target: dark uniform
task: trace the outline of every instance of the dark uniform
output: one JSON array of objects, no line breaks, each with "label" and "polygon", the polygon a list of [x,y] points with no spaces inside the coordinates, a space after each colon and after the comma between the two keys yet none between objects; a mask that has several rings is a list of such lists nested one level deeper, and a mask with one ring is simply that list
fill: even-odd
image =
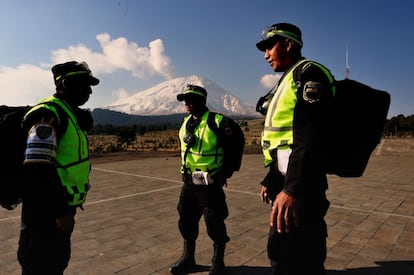
[{"label": "dark uniform", "polygon": [[214,241],[214,253],[209,275],[220,274],[225,267],[223,258],[226,243],[230,240],[227,234],[225,220],[228,216],[228,208],[226,202],[226,198],[223,188],[231,174],[224,167],[224,148],[218,137],[226,135],[224,126],[227,118],[220,114],[214,114],[213,120],[214,128],[209,122],[210,112],[205,105],[207,93],[203,87],[189,85],[184,94],[177,95],[177,100],[184,101],[189,109],[189,114],[185,119],[179,132],[179,136],[181,143],[181,152],[182,162],[181,169],[183,184],[177,209],[179,214],[178,226],[184,241],[184,251],[180,259],[169,269],[172,274],[180,274],[195,267],[195,246],[199,233],[199,220],[203,216],[206,224],[208,236]]},{"label": "dark uniform", "polygon": [[[193,241],[197,239],[199,231],[199,221],[202,215],[205,220],[208,234],[215,244],[224,244],[229,241],[224,221],[228,215],[228,208],[226,202],[226,197],[222,187],[226,184],[226,179],[223,174],[221,161],[218,161],[216,167],[212,169],[217,171],[212,176],[214,183],[207,185],[194,185],[191,170],[185,166],[185,159],[182,170],[182,174],[184,184],[182,189],[178,206],[179,217],[179,228],[184,240]],[[208,155],[202,145],[207,143],[200,142],[199,132],[207,136],[206,130],[211,131],[208,127],[207,123],[208,111],[202,117],[203,123],[196,121],[191,117],[187,120],[187,125],[193,124],[195,126],[189,126],[184,125],[185,128],[194,128],[193,132],[195,140],[194,147],[187,149],[187,144],[185,146],[183,158],[191,157],[191,151],[198,152],[205,155],[213,161],[222,159],[223,155]],[[213,151],[220,152],[215,148],[218,146],[216,137],[209,138]],[[198,167],[197,163],[194,163],[194,167]],[[203,169],[200,167],[194,169]]]},{"label": "dark uniform", "polygon": [[[291,224],[288,231],[278,232],[278,224],[271,226],[267,246],[268,256],[271,261],[273,274],[283,275],[325,274],[324,263],[326,256],[326,247],[327,227],[324,218],[329,206],[325,193],[328,187],[325,169],[326,139],[329,123],[329,112],[333,97],[333,78],[328,70],[321,65],[307,61],[302,58],[297,58],[289,67],[285,68],[283,76],[268,96],[259,101],[257,109],[266,115],[262,141],[265,166],[269,168],[269,172],[261,184],[266,187],[268,199],[274,203],[277,195],[282,192],[298,201],[297,224]],[[301,45],[300,33],[283,24],[276,24],[273,29],[268,30],[267,37],[263,40],[268,44],[272,33],[288,39],[292,38],[297,43]],[[266,46],[259,42],[256,47],[263,51],[274,46],[274,43]],[[260,108],[265,105],[269,107]]]},{"label": "dark uniform", "polygon": [[[93,126],[93,120],[89,111],[81,109],[65,100],[67,94],[57,92],[54,96],[44,99],[27,113],[24,119],[23,128],[28,134],[23,172],[25,179],[22,197],[21,229],[18,252],[18,260],[22,267],[22,274],[27,275],[47,274],[52,275],[62,274],[68,265],[71,253],[71,235],[73,231],[76,209],[82,206],[89,188],[89,178],[90,166],[86,132]],[[62,79],[66,78],[68,73],[73,79],[68,81],[77,82],[79,77],[87,79],[82,90],[88,89],[89,85],[96,85],[98,80],[89,75],[90,71],[83,64],[75,62],[68,62],[54,72],[55,81],[60,88]]]}]

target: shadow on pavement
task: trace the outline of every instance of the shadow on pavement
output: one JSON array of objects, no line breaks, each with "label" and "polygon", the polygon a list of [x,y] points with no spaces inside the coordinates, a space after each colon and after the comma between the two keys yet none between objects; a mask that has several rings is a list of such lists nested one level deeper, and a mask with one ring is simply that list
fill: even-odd
[{"label": "shadow on pavement", "polygon": [[342,271],[327,271],[327,275],[414,275],[414,261],[388,261],[386,262],[374,262],[380,266],[374,267],[359,268],[353,269],[349,269]]},{"label": "shadow on pavement", "polygon": [[[374,262],[380,266],[375,267],[371,267],[351,269],[343,270],[344,271],[327,270],[327,275],[414,275],[414,261],[389,261],[387,262]],[[271,267],[247,266],[227,266],[224,274],[245,275],[256,275],[271,274]],[[207,272],[210,267],[202,265],[197,265],[197,267],[188,274],[200,272]]]},{"label": "shadow on pavement", "polygon": [[[233,274],[234,275],[258,275],[271,274],[271,268],[269,267],[248,266],[247,266],[226,266],[226,268],[224,274],[229,275]],[[209,271],[210,267],[210,266],[201,265],[197,265],[191,272],[188,272],[188,274],[201,272],[205,272]]]},{"label": "shadow on pavement", "polygon": [[271,268],[269,267],[249,266],[227,266],[226,269],[226,273],[224,274],[245,275],[252,275],[267,274],[271,274]]}]

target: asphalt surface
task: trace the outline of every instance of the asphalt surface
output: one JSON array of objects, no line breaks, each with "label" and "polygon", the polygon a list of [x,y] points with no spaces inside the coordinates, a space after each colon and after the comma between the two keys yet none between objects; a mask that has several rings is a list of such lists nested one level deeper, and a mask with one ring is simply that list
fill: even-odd
[{"label": "asphalt surface", "polygon": [[[152,157],[140,157],[137,153],[136,157],[94,160],[91,181],[92,187],[83,211],[78,211],[75,229],[72,240],[72,257],[65,274],[123,274],[169,274],[168,267],[180,257],[182,249],[182,241],[177,228],[178,214],[176,210],[181,184],[179,170],[180,160],[178,156],[163,155]],[[326,266],[329,275],[369,275],[373,274],[388,275],[414,275],[414,139],[404,140],[387,139],[381,142],[374,153],[363,176],[359,178],[341,178],[329,175],[328,199],[332,202],[326,218],[328,225],[328,255]],[[230,213],[226,222],[230,239],[225,254],[226,274],[270,274],[269,262],[267,258],[266,247],[270,206],[260,202],[259,183],[266,172],[262,164],[262,156],[258,154],[245,154],[241,171],[234,174],[225,190]],[[19,229],[20,207],[12,211],[0,210],[0,274],[22,274],[16,256]],[[197,269],[191,274],[207,274],[211,260],[213,245],[206,233],[204,221],[200,220],[200,236],[196,248]]]}]

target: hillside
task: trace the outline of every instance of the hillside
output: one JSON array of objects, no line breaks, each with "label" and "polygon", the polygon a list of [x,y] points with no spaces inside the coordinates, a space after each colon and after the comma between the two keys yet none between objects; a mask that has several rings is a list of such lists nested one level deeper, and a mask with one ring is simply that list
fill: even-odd
[{"label": "hillside", "polygon": [[[95,121],[95,125],[115,125],[117,126],[134,125],[144,126],[161,124],[166,125],[172,125],[181,124],[186,114],[184,113],[165,115],[134,115],[116,111],[105,109],[97,108],[92,111],[92,115]],[[252,116],[234,115],[228,116],[236,120],[242,120],[240,119],[249,120],[254,118]]]},{"label": "hillside", "polygon": [[94,109],[92,112],[95,121],[95,125],[108,125],[108,124],[120,126],[131,125],[138,125],[145,126],[157,124],[164,124],[173,125],[182,122],[185,114],[181,114],[163,115],[153,116],[133,115],[120,112],[103,109]]}]

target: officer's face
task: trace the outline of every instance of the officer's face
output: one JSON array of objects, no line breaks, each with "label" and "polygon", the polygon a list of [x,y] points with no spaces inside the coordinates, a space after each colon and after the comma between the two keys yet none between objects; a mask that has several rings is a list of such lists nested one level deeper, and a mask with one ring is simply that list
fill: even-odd
[{"label": "officer's face", "polygon": [[286,70],[291,65],[290,62],[289,50],[290,50],[289,46],[290,42],[289,44],[286,40],[283,40],[276,42],[273,46],[266,49],[264,53],[264,58],[269,64],[275,72],[282,72]]},{"label": "officer's face", "polygon": [[202,97],[198,96],[187,96],[184,101],[186,110],[189,114],[196,114],[201,110],[204,108],[204,100]]},{"label": "officer's face", "polygon": [[76,98],[77,98],[78,102],[77,101],[78,106],[82,106],[83,105],[88,101],[91,94],[92,94],[92,90],[90,85],[88,84],[86,85],[80,85],[78,89],[78,94]]},{"label": "officer's face", "polygon": [[89,99],[90,95],[92,94],[92,90],[89,82],[87,78],[77,78],[67,79],[70,81],[65,81],[63,86],[64,86],[63,92],[65,95],[66,99],[76,106],[81,106],[85,104]]}]

